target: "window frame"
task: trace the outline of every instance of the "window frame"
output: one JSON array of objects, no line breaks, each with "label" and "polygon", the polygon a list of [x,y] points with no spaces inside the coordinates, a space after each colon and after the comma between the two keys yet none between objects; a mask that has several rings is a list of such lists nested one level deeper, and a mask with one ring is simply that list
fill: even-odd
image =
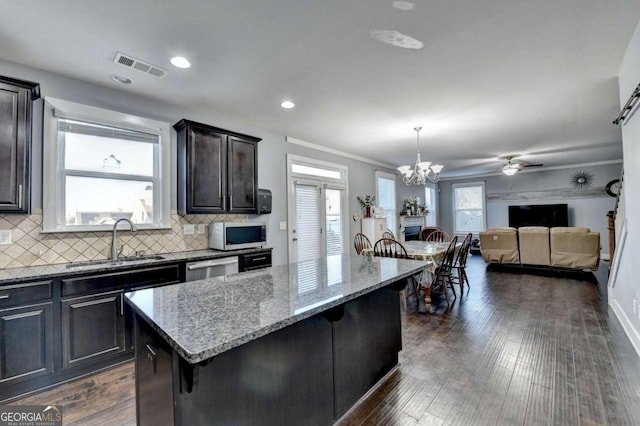
[{"label": "window frame", "polygon": [[[58,130],[59,119],[66,119],[119,128],[125,130],[149,133],[158,136],[158,143],[154,146],[153,175],[148,179],[153,184],[153,224],[135,224],[139,229],[171,229],[170,201],[171,195],[171,185],[170,124],[165,122],[50,97],[45,97],[44,113],[43,182],[43,214],[42,233],[112,231],[113,225],[66,225],[65,176],[78,176],[77,171],[64,169],[64,144]],[[83,172],[79,173],[83,177],[95,177],[101,173]],[[139,177],[135,175],[118,175],[112,180],[122,180],[129,177]]]},{"label": "window frame", "polygon": [[[475,181],[473,182],[469,182],[452,184],[452,205],[454,234],[462,235],[470,232],[475,235],[486,230],[487,226],[486,192],[485,181]],[[456,204],[456,189],[461,188],[466,188],[469,187],[482,187],[482,209],[475,208],[473,209],[457,209]],[[479,210],[482,212],[483,228],[481,231],[476,231],[462,230],[458,229],[457,218],[457,211],[477,211]]]},{"label": "window frame", "polygon": [[[392,212],[385,211],[385,216],[387,219],[387,225],[388,229],[392,230],[395,235],[399,233],[400,228],[400,224],[398,208],[397,191],[397,174],[389,173],[381,171],[375,171],[374,175],[375,177],[375,184],[376,198],[378,201],[378,207],[380,202],[379,179],[393,180],[394,184],[394,208]],[[391,215],[393,222],[393,226],[389,226],[389,218]],[[393,213],[392,215],[389,213]]]}]

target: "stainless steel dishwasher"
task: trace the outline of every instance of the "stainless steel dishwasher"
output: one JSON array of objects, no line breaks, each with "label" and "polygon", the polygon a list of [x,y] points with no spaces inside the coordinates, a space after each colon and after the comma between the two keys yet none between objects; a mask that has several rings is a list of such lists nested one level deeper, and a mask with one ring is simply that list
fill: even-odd
[{"label": "stainless steel dishwasher", "polygon": [[186,282],[191,281],[233,274],[238,272],[238,256],[202,261],[187,263],[186,266]]}]

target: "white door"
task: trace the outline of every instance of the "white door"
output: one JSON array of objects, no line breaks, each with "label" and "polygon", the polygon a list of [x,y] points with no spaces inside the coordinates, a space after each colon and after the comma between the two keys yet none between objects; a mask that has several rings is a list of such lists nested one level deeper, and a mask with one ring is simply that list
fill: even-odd
[{"label": "white door", "polygon": [[348,222],[347,218],[348,206],[348,194],[347,190],[348,176],[348,171],[346,167],[316,160],[289,155],[287,159],[288,205],[288,244],[289,262],[293,263],[322,258],[338,257],[347,251]]}]

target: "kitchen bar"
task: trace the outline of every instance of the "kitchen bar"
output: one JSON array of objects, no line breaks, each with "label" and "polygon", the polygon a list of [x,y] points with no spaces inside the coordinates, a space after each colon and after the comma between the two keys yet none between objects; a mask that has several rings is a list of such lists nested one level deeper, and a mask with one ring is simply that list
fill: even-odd
[{"label": "kitchen bar", "polygon": [[177,425],[198,424],[331,424],[338,419],[397,364],[401,343],[399,291],[404,288],[407,277],[422,271],[425,262],[362,256],[334,256],[326,259],[273,267],[257,272],[190,282],[128,293],[125,298],[135,311],[136,378],[138,425],[166,423],[169,418]]}]

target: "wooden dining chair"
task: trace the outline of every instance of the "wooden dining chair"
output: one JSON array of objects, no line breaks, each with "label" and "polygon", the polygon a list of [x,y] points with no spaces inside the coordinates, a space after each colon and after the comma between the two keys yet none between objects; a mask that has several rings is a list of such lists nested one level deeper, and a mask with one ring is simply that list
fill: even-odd
[{"label": "wooden dining chair", "polygon": [[435,242],[448,242],[450,241],[450,237],[448,233],[443,230],[436,230],[429,234],[426,240],[426,241]]},{"label": "wooden dining chair", "polygon": [[444,293],[447,302],[447,306],[451,307],[448,288],[452,290],[455,300],[457,297],[453,283],[452,274],[453,264],[456,252],[457,237],[455,235],[452,240],[451,240],[443,258],[433,274],[433,279],[431,289],[432,294],[435,292],[440,293]]},{"label": "wooden dining chair", "polygon": [[427,241],[428,238],[431,233],[438,231],[442,231],[442,229],[438,227],[434,226],[426,226],[421,229],[419,236],[420,241]]},{"label": "wooden dining chair", "polygon": [[382,238],[389,238],[394,240],[396,239],[392,231],[388,229],[382,234]]},{"label": "wooden dining chair", "polygon": [[372,248],[372,246],[370,241],[365,235],[361,233],[357,233],[354,238],[354,246],[357,254],[360,255],[362,251],[363,250]]},{"label": "wooden dining chair", "polygon": [[470,290],[468,277],[466,273],[466,266],[468,254],[469,254],[472,237],[472,233],[468,233],[465,237],[456,255],[453,263],[452,268],[456,270],[456,274],[451,276],[454,283],[459,285],[461,292],[461,297],[464,293],[464,287],[465,283]]},{"label": "wooden dining chair", "polygon": [[[386,238],[382,238],[375,243],[373,251],[374,251],[374,256],[410,259],[404,246],[394,239]],[[414,275],[407,279],[407,285],[411,284],[416,298],[419,297],[419,284],[417,279]],[[407,307],[407,297],[406,286],[405,289],[401,291],[403,305],[406,311]]]},{"label": "wooden dining chair", "polygon": [[[382,235],[382,239],[384,239],[396,241],[394,234],[389,230],[387,228],[387,231],[383,232]],[[387,243],[389,243],[388,241]]]}]

